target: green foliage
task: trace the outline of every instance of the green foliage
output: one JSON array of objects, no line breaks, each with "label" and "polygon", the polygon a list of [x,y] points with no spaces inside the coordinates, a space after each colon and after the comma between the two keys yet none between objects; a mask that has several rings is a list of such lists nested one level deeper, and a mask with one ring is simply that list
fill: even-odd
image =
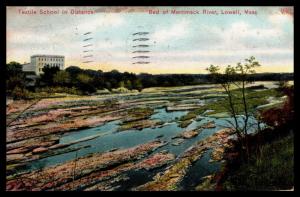
[{"label": "green foliage", "polygon": [[16,86],[11,93],[12,97],[17,100],[22,99],[28,99],[30,94],[29,91],[24,88],[19,88],[21,87]]},{"label": "green foliage", "polygon": [[205,69],[211,74],[219,74],[220,69],[219,66],[210,65],[208,68]]},{"label": "green foliage", "polygon": [[192,111],[190,112],[185,115],[181,117],[180,116],[180,121],[183,121],[192,119],[196,118],[197,114],[197,111]]},{"label": "green foliage", "polygon": [[11,62],[6,65],[6,69],[7,73],[8,76],[15,75],[20,74],[18,73],[22,72],[22,65],[20,63],[16,62],[12,61],[14,62]]},{"label": "green foliage", "polygon": [[185,128],[192,123],[192,120],[190,119],[182,121],[181,121],[178,126],[182,128]]},{"label": "green foliage", "polygon": [[85,74],[80,74],[77,76],[77,81],[78,79],[79,83],[86,84],[90,83],[92,79],[91,77]]},{"label": "green foliage", "polygon": [[[201,115],[202,114],[207,110],[214,110],[211,112],[206,113],[209,114],[214,114],[226,112],[228,111],[228,98],[226,97],[221,98],[214,102],[208,103],[207,104],[189,112],[185,115],[179,118],[180,122],[181,120],[180,126],[183,127],[187,126],[192,119],[196,118],[197,115]],[[256,91],[251,89],[248,89],[246,95],[247,93],[247,100],[250,112],[255,112],[257,106],[263,105],[268,103],[267,99],[272,96],[273,97],[279,97],[283,95],[283,94],[273,89],[268,89],[260,91]],[[240,114],[243,112],[243,104],[240,98],[241,98],[241,94],[238,90],[234,90],[233,93],[234,94],[233,101],[235,104],[235,108],[237,113]]]},{"label": "green foliage", "polygon": [[290,189],[294,184],[294,138],[291,134],[290,136],[284,138],[262,146],[261,148],[260,155],[252,155],[249,162],[242,165],[237,171],[227,178],[223,185],[225,190],[267,190]]},{"label": "green foliage", "polygon": [[69,84],[71,80],[70,78],[70,74],[68,72],[64,71],[60,71],[58,72],[53,76],[53,80],[54,84],[61,85],[65,85]]},{"label": "green foliage", "polygon": [[84,93],[91,93],[96,91],[95,87],[94,86],[91,82],[92,82],[92,77],[88,76],[90,75],[84,74],[78,74],[77,79],[77,87]]},{"label": "green foliage", "polygon": [[[245,63],[243,64],[239,62],[237,64],[235,67],[228,65],[225,69],[224,73],[222,75],[219,71],[219,67],[212,65],[206,69],[210,72],[212,78],[221,85],[228,97],[225,99],[228,103],[224,103],[227,109],[227,112],[230,113],[232,118],[234,119],[232,124],[237,134],[238,140],[243,143],[246,148],[246,155],[250,154],[247,140],[248,136],[248,121],[250,116],[255,116],[256,114],[254,108],[256,107],[257,101],[253,102],[249,102],[248,97],[246,86],[247,83],[250,82],[248,76],[255,73],[255,68],[261,66],[256,60],[255,62],[255,57],[251,56],[249,59],[245,59]],[[243,125],[238,124],[238,115],[243,115]]]},{"label": "green foliage", "polygon": [[133,88],[139,90],[137,91],[142,91],[143,87],[143,85],[140,79],[137,79],[133,81]]},{"label": "green foliage", "polygon": [[51,66],[48,65],[44,66],[42,70],[44,72],[40,75],[41,79],[40,77],[41,84],[42,83],[46,86],[50,86],[54,85],[54,77],[60,70],[58,66]]},{"label": "green foliage", "polygon": [[125,84],[124,84],[127,89],[131,90],[132,88],[132,84],[130,80],[126,80]]},{"label": "green foliage", "polygon": [[133,117],[139,117],[144,119],[149,117],[154,113],[154,109],[149,107],[144,107],[146,108],[135,108],[129,109],[127,113],[129,113],[127,114]]},{"label": "green foliage", "polygon": [[40,94],[44,92],[45,93],[49,94],[60,93],[64,93],[78,95],[82,95],[82,92],[76,88],[74,87],[69,88],[67,87],[58,86],[54,87],[47,87],[37,88],[36,91],[37,92]]},{"label": "green foliage", "polygon": [[124,81],[120,81],[118,86],[121,87],[121,88],[125,86],[124,83]]},{"label": "green foliage", "polygon": [[16,62],[11,62],[6,65],[7,76],[6,81],[6,90],[8,94],[11,94],[13,90],[17,87],[19,87],[15,90],[15,94],[17,92],[21,92],[17,89],[23,89],[25,88],[25,84],[26,78],[25,80],[25,75],[22,71],[22,65]]},{"label": "green foliage", "polygon": [[105,99],[104,101],[104,105],[107,107],[111,107],[117,104],[118,102],[118,100],[114,98],[109,98],[111,99]]},{"label": "green foliage", "polygon": [[[104,72],[100,70],[82,69],[76,66],[70,66],[63,71],[59,71],[59,67],[51,67],[47,65],[43,69],[43,74],[37,80],[36,87],[34,88],[60,86],[69,88],[74,87],[82,93],[87,94],[93,93],[99,90],[107,89],[110,91],[123,87],[129,90],[135,90],[142,91],[144,88],[151,87],[174,86],[191,85],[216,82],[209,76],[205,74],[179,74],[159,75],[155,75],[143,73],[138,75],[133,73],[126,72],[122,73],[117,70],[113,70],[109,72]],[[22,72],[22,65],[16,62],[10,62],[7,66],[6,91],[7,89],[8,96],[16,86],[23,88],[25,87],[26,80],[24,72]],[[248,76],[252,80],[279,80],[277,79],[286,80],[291,80],[294,76],[291,74],[277,74],[271,73],[269,74],[260,74]],[[224,79],[223,74],[218,74],[220,68],[212,65],[212,67],[209,71],[214,74],[218,75],[217,79]],[[253,63],[254,62],[250,57],[249,61]],[[230,69],[228,69],[226,73],[229,73]]]}]

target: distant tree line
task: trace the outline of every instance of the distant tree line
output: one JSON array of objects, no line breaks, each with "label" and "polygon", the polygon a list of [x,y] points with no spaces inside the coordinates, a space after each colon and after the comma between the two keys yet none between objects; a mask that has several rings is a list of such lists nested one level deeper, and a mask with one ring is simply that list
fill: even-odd
[{"label": "distant tree line", "polygon": [[[156,75],[144,73],[137,74],[126,72],[119,72],[118,70],[114,70],[107,72],[100,70],[83,69],[76,66],[70,66],[64,70],[60,70],[59,67],[55,67],[45,66],[42,73],[36,82],[34,87],[29,88],[26,84],[31,80],[25,76],[33,73],[26,73],[22,71],[22,65],[16,62],[11,62],[7,64],[7,75],[6,79],[7,95],[16,95],[21,98],[28,93],[28,89],[33,91],[39,88],[51,88],[56,87],[65,88],[62,90],[67,90],[71,89],[75,94],[77,90],[82,94],[88,94],[96,92],[98,90],[106,89],[110,91],[117,88],[125,88],[129,90],[135,90],[142,91],[143,88],[154,87],[167,87],[176,86],[193,85],[215,83],[212,79],[209,74],[160,74]],[[248,81],[278,81],[293,80],[293,73],[258,73],[256,74],[250,74]]]}]

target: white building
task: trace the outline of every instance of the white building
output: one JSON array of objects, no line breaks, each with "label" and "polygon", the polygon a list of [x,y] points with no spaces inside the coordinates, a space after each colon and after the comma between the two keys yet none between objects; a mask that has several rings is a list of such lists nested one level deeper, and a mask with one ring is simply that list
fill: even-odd
[{"label": "white building", "polygon": [[54,55],[35,55],[31,56],[31,63],[23,64],[23,71],[28,72],[33,72],[37,75],[39,75],[44,72],[42,71],[43,67],[47,65],[52,66],[56,66],[60,68],[60,70],[63,70],[64,68],[65,59],[64,56]]}]

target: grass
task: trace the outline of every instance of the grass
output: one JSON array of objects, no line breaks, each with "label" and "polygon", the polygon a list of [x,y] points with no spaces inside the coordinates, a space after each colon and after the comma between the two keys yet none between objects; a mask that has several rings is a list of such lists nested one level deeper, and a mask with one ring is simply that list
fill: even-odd
[{"label": "grass", "polygon": [[140,117],[147,117],[151,116],[154,112],[154,109],[147,107],[145,108],[132,108],[127,111],[127,112],[129,116]]},{"label": "grass", "polygon": [[[198,108],[198,109],[190,111],[189,113],[184,116],[180,117],[180,121],[186,122],[189,120],[194,119],[197,115],[201,115],[202,114],[207,110],[213,110],[212,112],[208,112],[207,115],[216,114],[221,113],[228,112],[228,98],[220,98],[217,102],[208,103],[204,106]],[[268,100],[267,102],[268,97],[272,96],[275,97],[279,97],[283,95],[274,89],[270,89],[264,90],[258,92],[251,89],[247,89],[246,92],[246,96],[248,107],[251,111],[256,110],[256,107],[261,105],[268,104]],[[241,92],[238,90],[233,90],[232,92],[234,96],[233,99],[233,103],[234,101],[236,111],[238,114],[243,112],[244,111]],[[184,126],[188,123],[183,123]]]},{"label": "grass", "polygon": [[294,135],[290,135],[286,137],[268,144],[262,146],[260,155],[253,155],[248,163],[243,164],[224,181],[223,186],[225,190],[270,190],[291,189],[294,185]]},{"label": "grass", "polygon": [[192,120],[191,119],[187,119],[189,120],[185,120],[178,123],[180,124],[178,126],[182,128],[185,128],[192,123]]}]

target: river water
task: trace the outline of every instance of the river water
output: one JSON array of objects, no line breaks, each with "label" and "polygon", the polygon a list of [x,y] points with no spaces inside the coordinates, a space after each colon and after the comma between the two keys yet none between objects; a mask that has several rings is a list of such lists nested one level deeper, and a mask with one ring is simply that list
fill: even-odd
[{"label": "river water", "polygon": [[[83,148],[75,151],[56,155],[30,162],[28,166],[27,170],[33,170],[43,167],[47,167],[60,164],[73,159],[79,157],[98,152],[105,152],[114,149],[123,149],[132,147],[152,141],[156,139],[160,135],[160,139],[168,142],[168,144],[155,150],[152,154],[165,150],[178,156],[198,141],[204,139],[212,134],[228,125],[225,118],[198,117],[186,128],[180,128],[177,120],[188,113],[188,111],[181,111],[167,112],[165,108],[158,108],[150,118],[151,119],[157,119],[166,123],[164,125],[154,128],[145,128],[141,130],[127,130],[120,132],[116,132],[121,121],[112,121],[97,127],[80,130],[64,134],[60,139],[60,144],[64,144],[87,137],[97,135],[103,134],[103,135],[90,140],[77,143],[70,146],[67,148],[76,148],[86,146],[90,146],[87,148]],[[190,169],[182,182],[181,189],[186,190],[192,190],[196,183],[199,183],[202,177],[210,174],[219,170],[220,163],[216,162],[212,163],[208,162],[210,159],[210,151],[207,151],[202,158],[197,161]],[[139,185],[151,180],[156,173],[164,170],[163,166],[161,169],[157,169],[149,172],[144,170],[132,171],[127,172],[127,176],[131,178],[125,181],[120,187],[119,190],[127,190],[132,187]],[[193,138],[184,140],[180,145],[176,146],[172,145],[174,141],[173,137],[186,130],[191,130],[209,121],[214,121],[216,125],[216,128],[202,130],[199,135]],[[250,123],[255,122],[254,118],[250,119]]]}]

